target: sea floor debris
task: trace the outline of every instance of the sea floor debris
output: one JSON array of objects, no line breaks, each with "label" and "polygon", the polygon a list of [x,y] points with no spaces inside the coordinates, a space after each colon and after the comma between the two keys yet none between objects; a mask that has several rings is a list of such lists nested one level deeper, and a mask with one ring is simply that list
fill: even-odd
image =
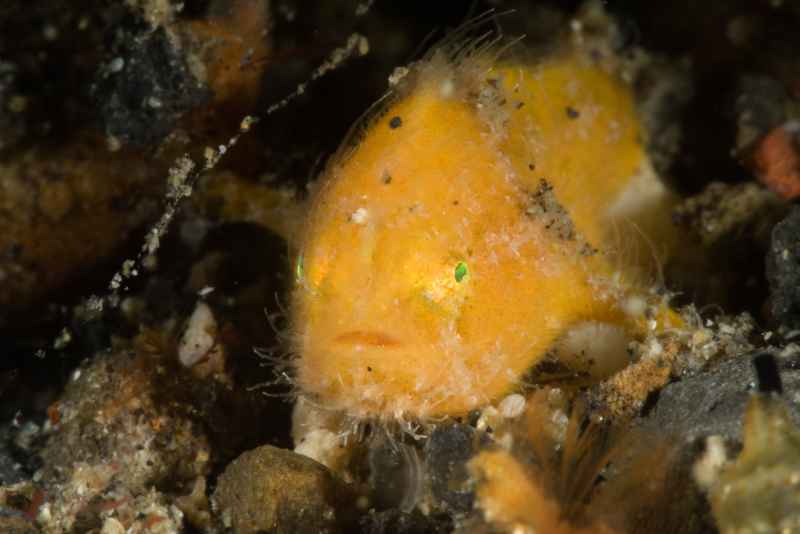
[{"label": "sea floor debris", "polygon": [[[798,528],[798,426],[800,422],[800,217],[797,209],[800,88],[800,9],[792,2],[733,0],[663,2],[482,0],[435,4],[340,0],[312,3],[289,0],[134,0],[26,3],[12,0],[0,10],[0,532],[35,534],[319,532],[410,533],[792,533]],[[538,65],[531,75],[547,87],[547,58],[588,61],[629,92],[637,133],[631,144],[650,182],[673,195],[660,208],[670,232],[653,232],[645,216],[637,233],[594,231],[600,212],[563,201],[565,189],[587,195],[597,187],[549,175],[590,160],[594,177],[625,160],[599,141],[626,129],[602,123],[599,132],[574,127],[606,114],[609,100],[564,104],[585,80],[560,70],[556,112],[534,114],[539,101],[513,97],[525,78],[488,65],[468,91],[439,79],[442,94],[469,102],[485,132],[464,142],[461,157],[502,142],[507,174],[533,173],[519,212],[543,224],[554,238],[615,250],[618,279],[594,287],[606,298],[627,279],[626,264],[656,266],[612,307],[642,320],[616,330],[587,316],[582,329],[568,329],[531,297],[530,308],[557,340],[487,398],[462,398],[461,409],[405,413],[331,401],[351,387],[364,399],[381,397],[368,387],[418,372],[437,352],[358,371],[383,375],[357,383],[340,365],[361,365],[364,354],[336,364],[316,390],[297,376],[305,331],[292,294],[320,269],[319,258],[301,254],[319,199],[326,199],[325,169],[344,161],[361,165],[354,143],[336,153],[344,139],[362,141],[373,125],[389,138],[411,130],[410,115],[374,116],[387,89],[403,92],[440,49],[514,58],[505,65]],[[447,281],[434,293],[422,271],[395,273],[416,282],[433,315],[461,309],[448,299],[480,276],[482,266],[455,246],[448,257]],[[380,211],[365,201],[316,231],[367,232]],[[347,346],[391,349],[391,340],[352,327]],[[374,189],[403,188],[404,175],[376,172]],[[396,216],[428,218],[428,230],[444,227],[424,205]],[[498,312],[481,325],[516,324],[500,311],[520,309],[495,301]],[[455,201],[486,210],[481,190],[471,189]],[[323,305],[318,315],[340,326],[346,318]],[[360,300],[370,299],[370,272],[358,279]],[[411,395],[425,386],[407,379],[393,391]],[[542,152],[557,138],[566,164]],[[416,165],[442,163],[451,153],[405,161]],[[451,384],[461,375],[447,368],[438,383]],[[639,201],[654,190],[641,186],[628,195]],[[398,328],[415,315],[405,314],[384,326]],[[335,308],[355,315],[358,302]],[[363,247],[339,253],[367,255]],[[617,209],[637,204],[626,196]],[[538,156],[523,165],[520,153]]]}]

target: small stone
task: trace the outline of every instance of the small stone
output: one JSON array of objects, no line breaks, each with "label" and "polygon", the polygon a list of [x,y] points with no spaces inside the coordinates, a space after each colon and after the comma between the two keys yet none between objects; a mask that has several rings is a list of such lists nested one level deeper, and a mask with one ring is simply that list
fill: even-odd
[{"label": "small stone", "polygon": [[263,446],[244,453],[228,465],[219,479],[213,498],[215,508],[237,534],[267,532],[279,534],[301,532],[325,533],[338,531],[342,520],[341,513],[347,503],[353,501],[345,487],[322,465],[306,457],[290,451],[270,446]]},{"label": "small stone", "polygon": [[425,449],[427,472],[432,493],[434,497],[447,507],[457,512],[466,512],[472,509],[474,496],[469,484],[469,476],[466,465],[476,452],[477,442],[477,431],[468,425],[454,424],[440,427],[433,432],[426,445]]}]

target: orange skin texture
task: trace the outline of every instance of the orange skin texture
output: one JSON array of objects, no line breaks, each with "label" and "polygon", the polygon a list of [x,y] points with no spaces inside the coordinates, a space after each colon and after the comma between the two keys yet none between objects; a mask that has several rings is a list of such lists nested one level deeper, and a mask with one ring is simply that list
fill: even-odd
[{"label": "orange skin texture", "polygon": [[[533,71],[506,67],[499,70],[503,77],[503,83],[512,99],[525,103],[518,113],[511,113],[509,131],[515,133],[508,136],[501,149],[516,163],[518,176],[531,188],[536,184],[531,179],[542,176],[553,182],[558,199],[568,210],[579,231],[592,243],[607,243],[609,225],[600,224],[601,214],[623,191],[637,171],[645,156],[639,138],[641,134],[632,97],[628,89],[599,69],[573,58],[546,63]],[[527,169],[528,162],[534,162],[534,172]]]},{"label": "orange skin texture", "polygon": [[[635,335],[643,330],[642,321],[629,319],[620,309],[618,296],[639,291],[624,281],[637,279],[603,253],[587,253],[584,243],[602,251],[610,242],[602,210],[625,186],[643,158],[630,93],[606,74],[568,60],[537,67],[513,66],[481,71],[503,78],[499,85],[510,117],[500,127],[468,98],[443,92],[448,69],[429,69],[367,129],[361,141],[329,166],[313,204],[298,256],[292,306],[297,386],[324,407],[339,409],[360,418],[397,419],[427,419],[463,414],[497,400],[518,387],[522,378],[572,325],[588,320],[622,325]],[[553,221],[525,211],[543,176],[551,182],[554,194],[579,233],[575,239],[564,239],[548,223]],[[570,119],[561,103],[567,100],[592,119]],[[615,135],[608,135],[610,120],[617,124]],[[615,275],[624,282],[607,283]],[[542,108],[542,94],[551,100]],[[577,94],[565,86],[578,86]],[[533,157],[537,169],[528,168]]]}]

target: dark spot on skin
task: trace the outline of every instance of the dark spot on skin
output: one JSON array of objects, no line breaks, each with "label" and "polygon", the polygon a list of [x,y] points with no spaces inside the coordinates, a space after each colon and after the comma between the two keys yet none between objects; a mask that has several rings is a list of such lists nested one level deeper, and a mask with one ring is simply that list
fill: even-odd
[{"label": "dark spot on skin", "polygon": [[373,369],[371,369],[373,368],[368,366],[367,369],[368,372],[372,372]]},{"label": "dark spot on skin", "polygon": [[533,163],[529,163],[528,166],[529,170],[533,171],[534,169],[535,171],[535,164]]},{"label": "dark spot on skin", "polygon": [[520,109],[524,106],[524,102],[523,101],[519,101],[515,103],[515,109]]},{"label": "dark spot on skin", "polygon": [[397,116],[390,118],[389,125],[390,129],[396,129],[402,126],[402,121],[401,117]]},{"label": "dark spot on skin", "polygon": [[457,200],[455,200],[451,203],[455,206],[459,205],[459,201]]},{"label": "dark spot on skin", "polygon": [[392,177],[389,173],[388,171],[384,171],[381,180],[383,184],[388,185],[392,182]]},{"label": "dark spot on skin", "polygon": [[569,106],[565,109],[567,117],[571,119],[577,119],[580,115],[579,111]]}]

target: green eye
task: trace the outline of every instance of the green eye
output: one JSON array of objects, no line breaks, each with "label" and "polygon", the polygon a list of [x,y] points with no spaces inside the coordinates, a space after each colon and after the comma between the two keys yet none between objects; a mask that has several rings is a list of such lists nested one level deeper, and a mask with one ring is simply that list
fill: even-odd
[{"label": "green eye", "polygon": [[299,254],[296,261],[295,272],[295,280],[298,284],[302,282],[304,273],[304,259],[302,254]]},{"label": "green eye", "polygon": [[456,266],[454,271],[454,275],[456,282],[460,283],[468,273],[468,269],[465,262],[459,262]]}]

